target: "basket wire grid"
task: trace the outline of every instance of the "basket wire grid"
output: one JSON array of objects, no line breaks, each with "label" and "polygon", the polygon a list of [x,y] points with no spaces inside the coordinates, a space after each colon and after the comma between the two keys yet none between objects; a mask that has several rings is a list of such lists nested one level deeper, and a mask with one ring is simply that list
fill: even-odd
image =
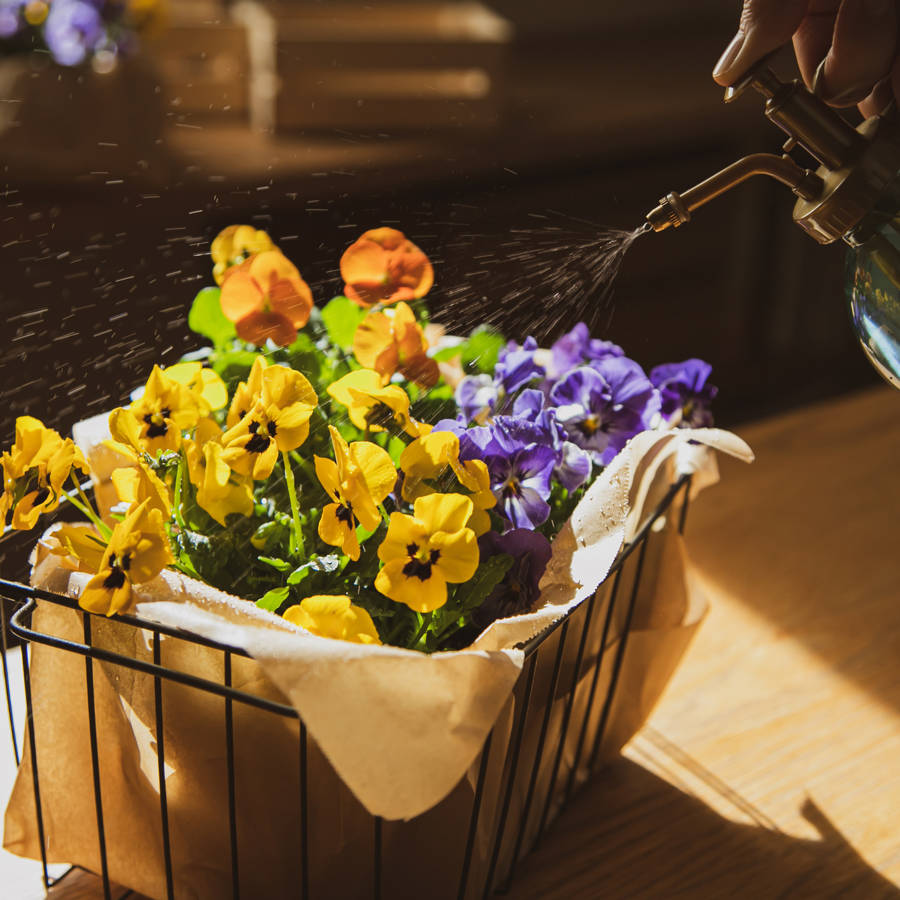
[{"label": "basket wire grid", "polygon": [[[604,584],[612,580],[605,611],[597,601],[600,591],[522,646],[525,661],[514,691],[514,715],[510,732],[498,736],[496,727],[488,734],[475,764],[478,771],[456,895],[461,900],[507,892],[519,860],[539,843],[554,810],[554,799],[562,795],[561,809],[576,789],[578,772],[586,765],[589,772],[595,770],[618,684],[648,546],[680,498],[676,527],[683,533],[690,491],[690,476],[684,476],[671,485],[628,545],[624,545]],[[241,897],[235,761],[234,703],[243,704],[283,718],[300,719],[294,707],[236,689],[232,684],[232,658],[249,656],[245,651],[129,615],[117,615],[111,619],[148,631],[152,637],[152,663],[110,651],[92,644],[91,615],[78,609],[77,600],[0,578],[0,634],[3,676],[14,758],[18,766],[27,745],[30,759],[43,880],[47,889],[62,879],[50,877],[38,761],[52,747],[36,748],[28,643],[41,644],[84,657],[95,816],[103,893],[106,900],[112,898],[104,820],[93,681],[95,660],[141,672],[153,677],[161,833],[167,900],[175,897],[166,779],[163,681],[170,681],[223,698],[231,888],[234,900]],[[162,665],[161,636],[221,651],[224,663],[221,683]],[[300,720],[297,759],[299,774],[299,847],[301,863],[298,897],[310,900],[309,738],[305,724]],[[490,839],[486,875],[476,884],[469,879],[473,852],[483,804],[488,764],[493,751],[503,761]],[[83,642],[72,641],[32,629],[32,616],[39,600],[80,612]],[[16,728],[7,654],[7,628],[22,640],[21,657],[27,743],[22,744]],[[389,897],[384,891],[383,830],[391,825],[372,815],[372,898]],[[605,696],[598,695],[601,671],[617,607],[622,622]],[[547,746],[551,712],[560,687],[565,698],[560,734],[555,747]],[[530,770],[522,757],[526,722],[539,715],[540,726]],[[547,666],[552,659],[547,696],[535,696],[535,675],[540,659]],[[564,655],[577,641],[571,685],[560,685]],[[561,772],[561,764],[570,728],[578,730],[574,762]],[[574,717],[576,686],[586,677],[590,686],[584,711]],[[600,630],[597,658],[585,660],[588,636]],[[515,789],[525,794],[520,815],[511,815]],[[550,759],[550,778],[544,790],[539,789],[539,772]],[[591,735],[590,725],[600,704],[599,717]],[[5,597],[15,611],[9,617]],[[13,537],[9,531],[0,541]]]}]

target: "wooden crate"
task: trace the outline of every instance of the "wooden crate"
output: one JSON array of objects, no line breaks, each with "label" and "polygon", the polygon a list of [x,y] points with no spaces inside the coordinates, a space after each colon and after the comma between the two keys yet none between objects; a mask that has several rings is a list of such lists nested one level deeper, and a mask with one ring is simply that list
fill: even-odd
[{"label": "wooden crate", "polygon": [[274,121],[276,130],[283,132],[338,128],[361,132],[400,130],[412,132],[444,128],[489,128],[498,124],[501,108],[503,71],[506,51],[513,33],[510,24],[478,3],[365,3],[349,2],[319,6],[275,4],[267,7],[276,25]]}]

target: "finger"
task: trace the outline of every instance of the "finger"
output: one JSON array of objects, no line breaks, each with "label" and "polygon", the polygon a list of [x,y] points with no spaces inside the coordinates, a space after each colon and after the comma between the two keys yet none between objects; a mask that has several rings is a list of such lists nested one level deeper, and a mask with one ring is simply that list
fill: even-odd
[{"label": "finger", "polygon": [[863,100],[883,77],[890,73],[895,55],[897,36],[897,12],[894,0],[843,0],[835,24],[833,43],[825,59],[820,95],[833,106],[851,106]]},{"label": "finger", "polygon": [[793,43],[799,68],[807,87],[812,88],[816,69],[828,54],[832,44],[838,12],[842,0],[811,0],[805,17],[793,37]]},{"label": "finger", "polygon": [[714,81],[724,86],[734,83],[755,63],[764,56],[788,42],[803,20],[808,6],[808,0],[744,0],[738,31],[718,61],[713,72]]},{"label": "finger", "polygon": [[858,104],[859,111],[866,118],[873,116],[882,114],[889,104],[894,98],[892,79],[890,75],[881,80],[864,100]]}]

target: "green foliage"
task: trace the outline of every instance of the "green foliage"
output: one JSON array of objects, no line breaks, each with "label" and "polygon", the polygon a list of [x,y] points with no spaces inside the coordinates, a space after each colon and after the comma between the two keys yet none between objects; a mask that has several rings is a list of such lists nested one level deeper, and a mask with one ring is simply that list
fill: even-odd
[{"label": "green foliage", "polygon": [[345,296],[340,295],[332,299],[321,311],[321,317],[330,340],[341,349],[348,352],[352,349],[353,339],[357,327],[367,315],[367,311],[361,308]]},{"label": "green foliage", "polygon": [[487,326],[480,326],[471,335],[462,347],[461,356],[461,362],[464,369],[470,373],[493,374],[500,351],[506,343],[502,335]]},{"label": "green foliage", "polygon": [[220,302],[220,289],[216,287],[205,287],[197,294],[192,304],[188,317],[188,326],[195,332],[209,339],[217,349],[224,347],[236,337],[235,325],[222,313]]},{"label": "green foliage", "polygon": [[277,611],[285,602],[288,598],[290,593],[290,588],[286,586],[270,589],[261,597],[256,602],[257,607],[273,612]]}]

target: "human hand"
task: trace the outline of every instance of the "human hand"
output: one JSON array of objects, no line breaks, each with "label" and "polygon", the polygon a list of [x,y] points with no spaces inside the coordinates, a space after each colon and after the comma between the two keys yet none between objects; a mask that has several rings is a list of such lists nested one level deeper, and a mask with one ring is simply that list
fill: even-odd
[{"label": "human hand", "polygon": [[881,113],[892,99],[900,100],[900,60],[898,42],[899,0],[744,0],[738,31],[713,70],[713,79],[724,87],[734,83],[757,61],[792,39],[799,68],[806,84],[832,106],[845,107],[857,104],[864,116]]}]

